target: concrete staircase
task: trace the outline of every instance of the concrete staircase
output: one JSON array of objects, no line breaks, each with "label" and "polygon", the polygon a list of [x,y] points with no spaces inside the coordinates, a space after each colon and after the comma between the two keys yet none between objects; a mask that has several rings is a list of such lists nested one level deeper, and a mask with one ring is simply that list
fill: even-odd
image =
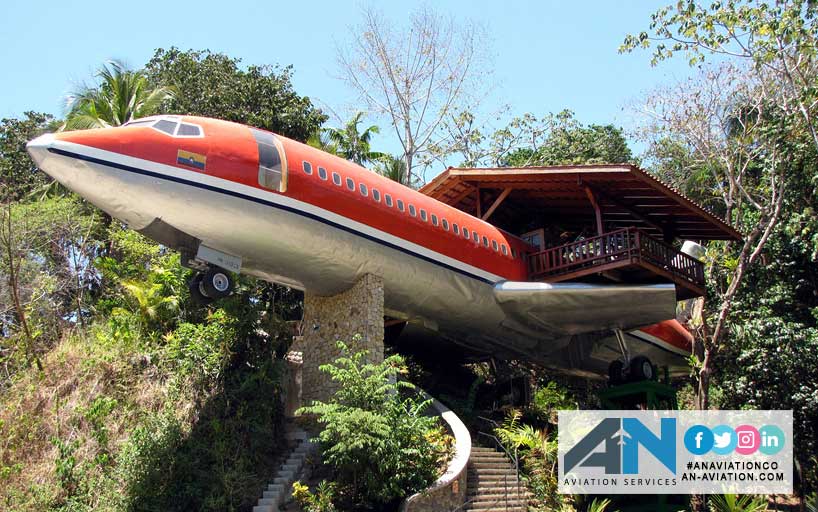
[{"label": "concrete staircase", "polygon": [[291,447],[291,451],[274,476],[273,481],[264,492],[257,505],[253,507],[252,512],[277,512],[282,504],[292,495],[292,483],[297,479],[303,468],[307,457],[315,446],[309,440],[309,436],[306,431],[290,424],[285,431],[285,438]]},{"label": "concrete staircase", "polygon": [[473,446],[468,468],[468,490],[464,510],[491,512],[524,512],[528,509],[527,504],[530,495],[522,481],[518,484],[514,466],[511,460],[504,454],[492,448]]}]

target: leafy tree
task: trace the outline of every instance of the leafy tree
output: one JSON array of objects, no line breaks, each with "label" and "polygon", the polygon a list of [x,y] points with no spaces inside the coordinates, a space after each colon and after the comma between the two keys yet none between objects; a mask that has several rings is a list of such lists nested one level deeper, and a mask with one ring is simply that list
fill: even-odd
[{"label": "leafy tree", "polygon": [[360,132],[358,127],[364,114],[363,112],[357,112],[346,124],[343,128],[330,128],[326,130],[327,136],[336,148],[335,153],[362,166],[368,162],[380,159],[384,156],[382,153],[371,151],[370,144],[372,134],[379,134],[379,129],[376,125],[372,125]]},{"label": "leafy tree", "polygon": [[172,99],[175,95],[175,88],[166,86],[151,87],[145,75],[139,71],[128,70],[121,62],[112,61],[97,70],[97,76],[101,83],[95,86],[85,86],[69,95],[66,101],[68,111],[63,129],[72,130],[118,126],[136,118],[144,117],[154,114],[160,110],[162,104]]},{"label": "leafy tree", "polygon": [[818,4],[809,0],[779,0],[775,2],[760,2],[752,0],[715,1],[708,5],[689,0],[684,0],[663,8],[652,15],[650,26],[651,35],[647,32],[627,36],[620,48],[620,52],[628,52],[638,48],[653,48],[653,65],[682,52],[692,66],[701,63],[708,54],[732,61],[745,61],[758,82],[776,83],[775,90],[783,114],[800,120],[818,150],[818,129],[815,118],[816,100],[818,96],[818,55],[815,50],[818,45]]},{"label": "leafy tree", "polygon": [[446,134],[430,148],[431,157],[444,165],[453,154],[462,158],[460,165],[468,167],[487,166],[491,167],[609,163],[626,163],[634,160],[621,128],[610,125],[583,125],[576,120],[572,111],[566,110],[539,118],[529,113],[514,118],[502,128],[494,129],[488,125],[480,125],[472,112],[466,110],[447,118],[443,123]]},{"label": "leafy tree", "polygon": [[163,112],[213,117],[250,125],[305,142],[328,119],[321,111],[314,107],[310,99],[295,92],[291,83],[292,67],[283,68],[251,65],[245,70],[240,67],[240,61],[223,54],[207,51],[182,51],[174,47],[167,50],[158,48],[144,70],[150,82],[156,86],[173,86],[178,92],[163,108]]},{"label": "leafy tree", "polygon": [[353,505],[370,509],[380,509],[384,505],[424,488],[438,476],[439,466],[448,453],[446,439],[436,418],[424,414],[430,404],[430,400],[420,400],[412,394],[401,396],[401,389],[413,393],[414,387],[410,383],[397,380],[398,374],[405,371],[403,359],[395,354],[379,364],[366,363],[367,352],[350,353],[346,345],[338,342],[343,354],[335,363],[320,367],[340,386],[329,402],[314,402],[311,406],[300,409],[298,413],[314,415],[323,427],[318,437],[321,444],[323,461],[333,468],[340,490]]},{"label": "leafy tree", "polygon": [[625,139],[622,129],[611,125],[592,125],[584,126],[575,119],[573,112],[565,110],[555,116],[555,122],[541,146],[537,148],[522,148],[508,155],[505,164],[509,166],[598,164],[612,164],[633,162],[633,157]]},{"label": "leafy tree", "polygon": [[92,263],[97,243],[90,235],[97,227],[98,217],[76,199],[58,197],[35,202],[9,204],[2,210],[0,230],[0,331],[6,340],[14,341],[18,336],[22,337],[28,361],[38,361],[36,354],[50,347],[58,338],[63,327],[70,319],[80,326],[90,314],[89,293],[97,279]]},{"label": "leafy tree", "polygon": [[50,115],[28,111],[23,119],[7,118],[0,120],[0,202],[14,201],[21,200],[34,191],[40,189],[51,181],[50,177],[37,169],[26,151],[26,143],[44,132],[56,129],[54,119]]}]

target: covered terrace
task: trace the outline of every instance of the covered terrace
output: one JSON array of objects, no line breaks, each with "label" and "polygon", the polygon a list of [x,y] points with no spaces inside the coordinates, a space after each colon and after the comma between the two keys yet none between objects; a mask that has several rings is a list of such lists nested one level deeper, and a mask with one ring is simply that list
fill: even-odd
[{"label": "covered terrace", "polygon": [[615,165],[560,166],[515,168],[449,168],[421,189],[422,193],[476,216],[528,241],[532,246],[527,258],[530,280],[553,282],[566,281],[643,283],[674,282],[679,300],[705,294],[704,269],[701,262],[680,250],[683,241],[738,240],[742,237],[736,229],[679,192],[636,166],[620,164]]}]

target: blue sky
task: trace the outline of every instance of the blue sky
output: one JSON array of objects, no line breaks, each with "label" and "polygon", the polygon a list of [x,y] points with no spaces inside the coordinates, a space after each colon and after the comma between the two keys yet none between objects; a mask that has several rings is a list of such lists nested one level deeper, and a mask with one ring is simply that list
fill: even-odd
[{"label": "blue sky", "polygon": [[[349,40],[351,30],[360,18],[361,2],[328,1],[224,0],[119,2],[110,0],[64,1],[3,0],[0,4],[0,117],[18,116],[28,109],[60,115],[65,94],[77,83],[90,80],[95,68],[110,58],[121,59],[134,68],[143,65],[158,47],[205,48],[241,58],[245,64],[293,64],[296,90],[343,114],[356,107],[355,96],[337,77],[335,47]],[[630,128],[632,119],[625,106],[659,84],[686,76],[691,72],[682,59],[651,69],[647,52],[619,56],[616,50],[626,33],[647,29],[650,14],[669,0],[521,1],[451,1],[433,3],[436,9],[462,19],[469,18],[486,26],[494,59],[493,92],[484,100],[484,110],[492,111],[508,103],[514,115],[529,112],[539,115],[570,108],[583,123],[615,123]],[[404,17],[421,2],[383,0],[376,4],[392,19]],[[384,138],[389,138],[386,122],[380,122]]]}]

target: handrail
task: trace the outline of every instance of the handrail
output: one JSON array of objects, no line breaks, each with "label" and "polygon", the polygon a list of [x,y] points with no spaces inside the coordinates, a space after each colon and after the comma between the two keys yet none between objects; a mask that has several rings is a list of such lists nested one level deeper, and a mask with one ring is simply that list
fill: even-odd
[{"label": "handrail", "polygon": [[[499,446],[504,453],[511,459],[514,464],[515,476],[515,488],[518,503],[520,500],[520,485],[519,462],[517,448],[515,445],[513,457],[511,454],[496,436],[478,430],[478,436],[483,435],[481,436],[487,437],[493,440],[497,446]],[[506,506],[507,508],[508,496],[507,478],[504,478],[504,492],[503,494],[506,498]]]},{"label": "handrail", "polygon": [[642,261],[668,272],[674,276],[688,281],[700,286],[704,286],[704,268],[701,262],[692,257],[634,227],[628,227],[550,248],[528,255],[529,275],[543,277],[554,276],[584,269],[591,269],[601,264],[628,261],[635,263]]}]

